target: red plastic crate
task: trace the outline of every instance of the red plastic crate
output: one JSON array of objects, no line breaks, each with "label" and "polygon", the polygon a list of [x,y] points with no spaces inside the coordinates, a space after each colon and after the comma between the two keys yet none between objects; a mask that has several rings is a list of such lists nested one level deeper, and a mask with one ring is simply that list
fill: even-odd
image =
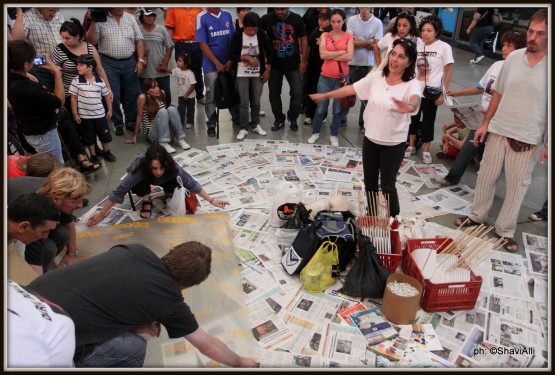
[{"label": "red plastic crate", "polygon": [[423,285],[423,291],[421,299],[421,305],[424,310],[428,312],[447,311],[474,309],[482,284],[482,277],[475,275],[471,270],[471,280],[466,282],[433,284],[429,279],[424,279],[418,267],[414,261],[411,254],[414,249],[421,248],[435,249],[439,255],[452,241],[451,238],[436,238],[432,239],[415,239],[407,240],[406,252],[402,266],[403,272],[417,279]]},{"label": "red plastic crate", "polygon": [[[396,218],[392,223],[390,228],[392,229],[390,233],[391,249],[391,254],[377,253],[378,257],[381,263],[388,272],[394,273],[402,259],[403,253],[401,246],[399,232],[393,229],[398,229],[399,224]],[[370,223],[377,220],[382,220],[382,218],[371,217],[367,216],[363,216],[361,217],[357,217],[357,224],[360,228],[368,225],[368,220],[371,220]]]}]

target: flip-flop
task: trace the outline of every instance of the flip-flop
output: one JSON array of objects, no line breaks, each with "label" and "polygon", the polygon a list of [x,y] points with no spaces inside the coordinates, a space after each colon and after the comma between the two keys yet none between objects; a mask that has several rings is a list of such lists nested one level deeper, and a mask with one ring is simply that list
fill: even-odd
[{"label": "flip-flop", "polygon": [[[153,205],[152,201],[144,201],[143,200],[142,205],[140,212],[140,217],[144,219],[147,219],[151,217],[152,213],[152,209]],[[148,216],[143,216],[143,213],[148,213]],[[148,206],[148,208],[146,207],[144,206]]]},{"label": "flip-flop", "polygon": [[482,223],[477,222],[472,220],[467,216],[461,216],[456,219],[454,223],[457,227],[468,227],[481,225]]},{"label": "flip-flop", "polygon": [[503,248],[507,251],[511,253],[514,253],[518,251],[518,245],[514,239],[513,238],[503,237],[502,238],[506,241],[503,245]]}]

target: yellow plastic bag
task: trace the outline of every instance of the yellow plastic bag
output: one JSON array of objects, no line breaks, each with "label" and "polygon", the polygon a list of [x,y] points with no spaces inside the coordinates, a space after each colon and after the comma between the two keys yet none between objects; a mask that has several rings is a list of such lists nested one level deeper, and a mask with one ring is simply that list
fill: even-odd
[{"label": "yellow plastic bag", "polygon": [[322,292],[330,285],[334,283],[340,274],[339,265],[338,248],[336,244],[330,241],[325,241],[320,246],[314,255],[308,263],[302,270],[300,274],[300,279],[304,287],[311,292],[317,293]]}]

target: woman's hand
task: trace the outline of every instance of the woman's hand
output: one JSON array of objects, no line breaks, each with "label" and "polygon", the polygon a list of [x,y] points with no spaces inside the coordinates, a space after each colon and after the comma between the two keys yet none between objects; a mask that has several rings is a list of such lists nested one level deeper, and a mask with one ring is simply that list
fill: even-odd
[{"label": "woman's hand", "polygon": [[220,199],[213,199],[210,203],[215,206],[223,209],[225,206],[230,204],[230,203],[224,200]]},{"label": "woman's hand", "polygon": [[66,255],[65,255],[60,262],[58,266],[69,266],[78,262],[79,262],[78,258],[76,256]]},{"label": "woman's hand", "polygon": [[325,94],[326,93],[316,93],[314,94],[310,94],[309,96],[315,103],[319,103],[321,101],[326,99]]},{"label": "woman's hand", "polygon": [[391,110],[392,112],[403,113],[409,113],[415,111],[416,108],[414,104],[407,102],[402,101],[394,98],[392,98],[393,102],[395,103],[396,107]]},{"label": "woman's hand", "polygon": [[442,103],[443,105],[444,99],[443,95],[441,95],[434,101],[436,102],[434,102],[436,106],[440,106]]},{"label": "woman's hand", "polygon": [[125,140],[125,143],[128,144],[136,144],[137,142],[137,134],[133,134],[134,135],[130,138],[132,139]]},{"label": "woman's hand", "polygon": [[89,218],[86,224],[88,226],[93,226],[99,223],[103,220],[105,216],[103,213],[100,212],[96,214]]}]

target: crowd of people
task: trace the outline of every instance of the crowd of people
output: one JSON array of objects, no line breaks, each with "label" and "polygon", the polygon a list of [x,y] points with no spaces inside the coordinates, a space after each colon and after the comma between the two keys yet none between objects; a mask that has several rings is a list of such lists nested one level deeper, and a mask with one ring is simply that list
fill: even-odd
[{"label": "crowd of people", "polygon": [[[99,212],[88,220],[89,227],[100,223],[112,206],[122,202],[129,191],[143,198],[139,216],[147,220],[152,214],[151,185],[161,186],[169,199],[180,179],[188,190],[221,209],[230,203],[213,197],[170,156],[176,151],[170,142],[187,151],[186,130],[196,126],[195,104],[204,105],[207,136],[216,136],[216,82],[223,73],[234,77],[239,103],[228,108],[240,141],[251,132],[267,136],[260,123],[263,84],[268,83],[269,99],[274,120],[271,130],[277,133],[288,123],[290,131],[298,131],[298,117],[305,110],[304,124],[313,127],[307,143],[316,143],[327,118],[329,101],[333,100],[329,139],[331,146],[339,147],[338,129],[345,124],[349,109],[341,99],[356,96],[361,103],[358,124],[363,137],[363,171],[366,191],[386,195],[393,218],[401,212],[395,182],[403,159],[415,155],[419,133],[426,165],[433,162],[430,150],[438,107],[447,96],[482,95],[483,124],[476,130],[468,129],[457,137],[446,133],[439,158],[447,157],[451,145],[459,147],[453,167],[440,183],[445,186],[458,184],[469,162],[483,153],[471,215],[454,220],[459,228],[485,223],[500,173],[505,170],[507,193],[494,227],[497,235],[505,239],[504,249],[512,253],[518,250],[514,236],[518,214],[536,164],[547,159],[547,10],[535,12],[526,32],[508,31],[501,38],[503,61],[496,62],[475,86],[458,90],[449,89],[454,61],[451,45],[439,39],[444,31],[441,19],[431,14],[416,24],[413,8],[384,8],[381,15],[373,15],[372,8],[360,7],[357,14],[348,18],[342,9],[310,8],[303,17],[287,8],[273,8],[261,17],[249,8],[237,8],[237,18],[222,8],[167,8],[164,27],[156,23],[156,8],[109,8],[101,21],[88,10],[82,23],[73,17],[66,22],[57,8],[17,9],[7,48],[9,108],[17,121],[15,136],[33,156],[15,156],[8,158],[8,240],[39,277],[27,286],[8,281],[8,365],[18,367],[142,367],[147,343],[138,333],[151,332],[156,323],[166,326],[170,338],[184,337],[208,357],[233,367],[255,367],[254,360],[239,355],[200,328],[180,291],[205,281],[211,270],[211,249],[197,242],[184,242],[160,258],[143,245],[116,245],[104,253],[79,262],[74,211],[82,207],[92,188],[83,176],[102,168],[101,158],[111,163],[117,159],[110,149],[112,128],[116,136],[131,133],[126,142],[135,144],[140,133],[152,144],[131,161],[126,175]],[[478,8],[467,30],[475,56],[470,64],[482,62],[484,37],[491,28],[492,8]],[[282,99],[283,78],[289,83],[289,104],[285,109]],[[530,216],[531,220],[547,219],[547,201],[542,210]],[[178,97],[171,98],[170,79],[176,79]],[[75,159],[78,169],[63,167],[66,159]],[[40,341],[26,332],[47,331]],[[391,23],[383,30],[383,12],[389,13]],[[178,68],[168,68],[173,54]],[[465,127],[455,116],[455,127]],[[45,56],[36,66],[35,56]],[[40,305],[42,316],[32,309]]]}]

